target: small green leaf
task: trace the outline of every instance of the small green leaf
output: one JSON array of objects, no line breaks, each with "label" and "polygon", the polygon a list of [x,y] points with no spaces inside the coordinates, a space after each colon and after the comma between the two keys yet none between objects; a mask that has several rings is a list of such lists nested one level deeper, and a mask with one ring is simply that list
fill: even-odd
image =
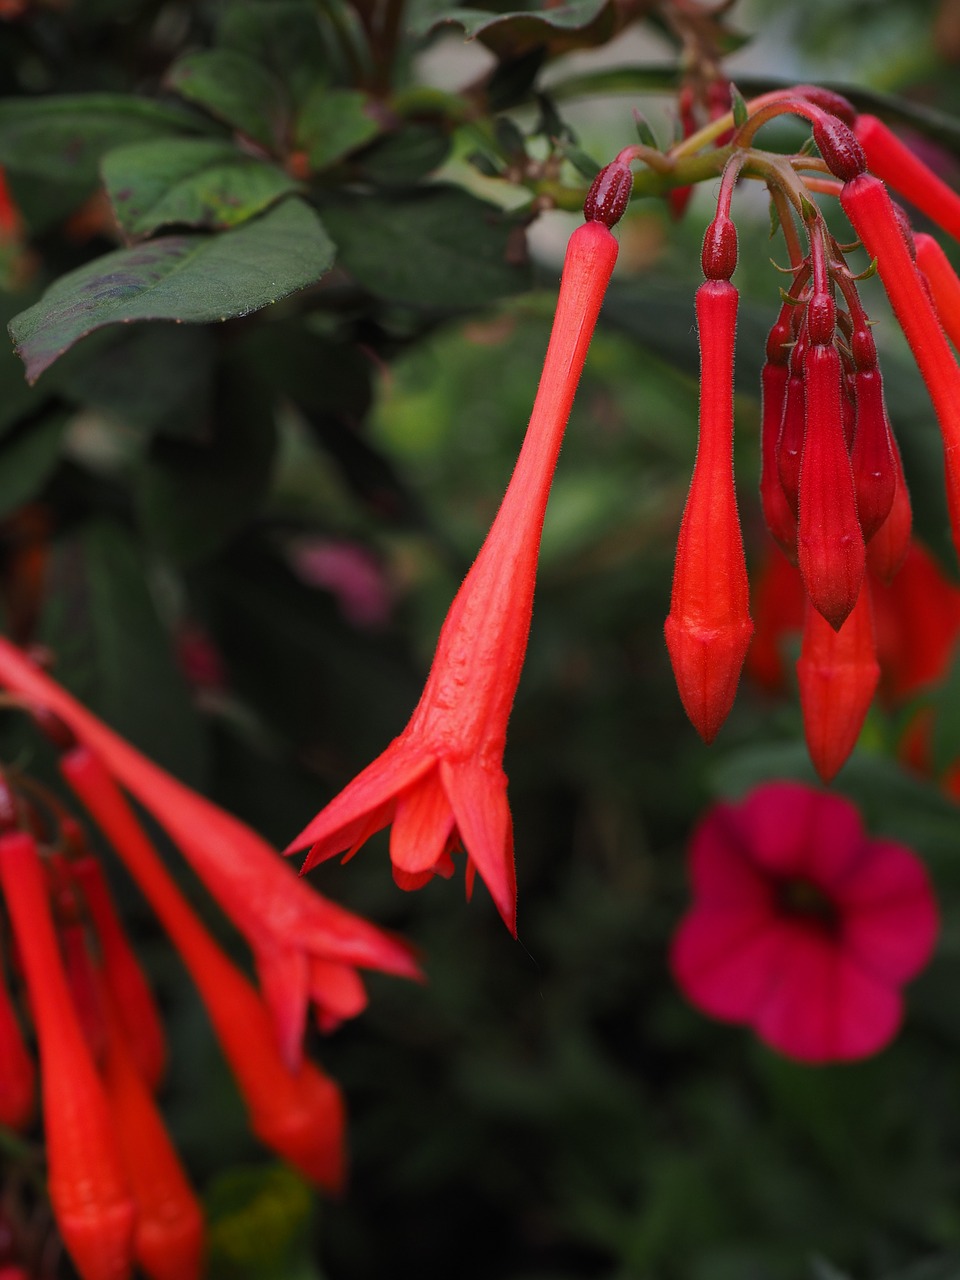
[{"label": "small green leaf", "polygon": [[38,494],[59,462],[62,441],[69,415],[64,411],[52,412],[38,421],[29,421],[4,437],[0,447],[0,518],[5,517]]},{"label": "small green leaf", "polygon": [[481,306],[528,287],[529,279],[521,224],[498,208],[453,186],[435,185],[387,203],[368,197],[345,198],[324,209],[324,221],[337,243],[340,263],[371,293],[389,300],[423,306],[457,308]]},{"label": "small green leaf", "polygon": [[313,1195],[305,1183],[289,1167],[279,1166],[233,1170],[218,1177],[207,1194],[208,1237],[210,1274],[213,1280],[266,1280],[276,1276],[320,1277],[307,1261],[309,1231],[314,1205]]},{"label": "small green leaf", "polygon": [[148,236],[159,227],[176,224],[222,230],[240,224],[299,187],[296,181],[280,169],[241,152],[227,143],[202,139],[162,139],[111,150],[102,161],[102,176],[119,225],[131,240]]},{"label": "small green leaf", "polygon": [[741,128],[746,122],[748,118],[748,109],[744,97],[736,86],[731,82],[730,91],[731,107],[736,128]]},{"label": "small green leaf", "polygon": [[443,129],[425,124],[415,123],[405,125],[397,132],[383,136],[365,149],[354,161],[364,178],[377,185],[385,187],[411,186],[430,174],[446,160],[451,148],[451,138]]},{"label": "small green leaf", "polygon": [[295,101],[301,101],[319,81],[330,75],[334,51],[325,46],[316,0],[247,0],[246,3],[220,6],[217,33],[217,45],[247,56],[273,74]]},{"label": "small green leaf", "polygon": [[617,30],[617,17],[614,5],[608,0],[573,0],[571,2],[537,12],[521,11],[498,13],[465,7],[432,16],[428,29],[432,30],[444,23],[456,24],[462,28],[467,39],[479,39],[501,57],[514,57],[543,45],[553,54],[606,43]]},{"label": "small green leaf", "polygon": [[254,59],[229,49],[215,49],[186,54],[176,62],[167,74],[167,85],[192,102],[206,109],[215,117],[270,150],[280,148],[286,136],[289,112],[287,101],[281,85]]},{"label": "small green leaf", "polygon": [[46,179],[80,186],[95,185],[100,157],[112,147],[203,128],[195,115],[182,109],[122,94],[84,94],[0,100],[0,163],[16,171]]},{"label": "small green leaf", "polygon": [[322,170],[376,138],[381,128],[369,111],[370,101],[367,95],[359,91],[330,89],[318,85],[306,100],[296,124],[296,145],[306,150],[312,169]]},{"label": "small green leaf", "polygon": [[110,253],[58,279],[35,305],[14,318],[8,327],[31,383],[82,336],[107,325],[140,320],[161,319],[195,322],[220,321],[254,311],[318,280],[333,265],[334,247],[313,211],[300,200],[288,200],[263,216],[236,229],[214,236],[191,234],[165,236],[138,246]]}]

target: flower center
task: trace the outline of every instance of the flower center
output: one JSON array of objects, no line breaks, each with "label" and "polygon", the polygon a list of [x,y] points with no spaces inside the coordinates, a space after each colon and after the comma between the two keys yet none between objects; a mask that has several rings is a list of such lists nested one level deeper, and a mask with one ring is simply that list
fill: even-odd
[{"label": "flower center", "polygon": [[835,905],[819,886],[808,879],[800,877],[789,877],[779,881],[775,891],[775,898],[778,909],[785,915],[805,920],[818,926],[828,933],[835,933],[839,926],[839,916]]}]

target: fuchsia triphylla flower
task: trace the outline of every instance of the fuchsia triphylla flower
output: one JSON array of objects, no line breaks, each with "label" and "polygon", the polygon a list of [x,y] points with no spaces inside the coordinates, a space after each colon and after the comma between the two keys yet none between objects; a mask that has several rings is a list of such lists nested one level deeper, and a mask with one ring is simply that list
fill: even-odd
[{"label": "fuchsia triphylla flower", "polygon": [[328,1030],[364,1007],[363,992],[356,966],[414,978],[421,975],[410,946],[318,894],[295,876],[276,852],[250,827],[166,773],[103,723],[9,641],[0,636],[0,685],[39,709],[51,712],[102,760],[110,773],[146,808],[176,844],[227,915],[243,933],[252,948],[260,981],[274,1017],[278,1042],[290,1066],[297,1065],[308,1003],[316,1004],[321,1027]]},{"label": "fuchsia triphylla flower", "polygon": [[303,871],[336,854],[354,852],[374,833],[391,824],[390,855],[398,885],[416,889],[437,873],[448,875],[452,870],[451,853],[462,844],[467,856],[468,889],[478,871],[510,931],[516,932],[516,890],[511,819],[502,764],[508,721],[519,680],[529,632],[541,533],[558,453],[601,303],[618,254],[611,228],[626,207],[632,179],[628,166],[618,160],[601,172],[585,202],[586,222],[573,232],[566,253],[554,323],[530,422],[516,466],[494,524],[447,614],[423,694],[405,730],[314,818],[290,846],[291,851],[311,846]]},{"label": "fuchsia triphylla flower", "polygon": [[693,1005],[717,1019],[752,1027],[764,1044],[788,1057],[810,1064],[857,1060],[878,1052],[894,1037],[903,1017],[902,986],[922,969],[931,956],[938,928],[937,910],[928,876],[918,857],[903,845],[865,835],[857,809],[847,800],[801,784],[777,782],[758,787],[738,804],[719,804],[707,813],[691,839],[688,866],[694,902],[673,940],[670,963],[678,985]]},{"label": "fuchsia triphylla flower", "polygon": [[[960,551],[960,367],[944,332],[960,343],[960,282],[933,238],[912,235],[905,213],[894,206],[880,178],[867,171],[870,162],[940,225],[955,234],[960,228],[960,197],[889,137],[885,127],[833,94],[802,86],[762,97],[680,141],[668,154],[674,164],[714,156],[722,174],[715,218],[704,237],[703,267],[706,281],[696,297],[701,349],[700,445],[679,541],[667,639],[682,702],[696,728],[709,743],[732,704],[745,642],[732,644],[734,617],[740,638],[749,635],[748,606],[732,477],[732,380],[727,351],[732,344],[736,297],[730,279],[736,260],[736,237],[730,217],[731,197],[740,178],[763,180],[771,195],[773,228],[783,234],[790,278],[767,343],[762,379],[760,502],[768,528],[787,558],[798,566],[809,605],[798,672],[806,737],[813,762],[826,781],[833,777],[854,746],[879,678],[871,607],[875,579],[892,580],[910,546],[911,510],[902,464],[886,409],[877,349],[858,286],[874,269],[855,275],[846,258],[858,245],[845,244],[828,229],[829,202],[813,203],[812,194],[837,198],[874,264],[929,390],[943,436],[954,541]],[[757,149],[754,139],[762,125],[784,113],[808,120],[819,157],[804,150],[789,158]],[[727,146],[716,145],[735,114],[737,126]],[[677,635],[699,635],[697,648],[677,645]],[[708,297],[711,325],[702,321]]]}]

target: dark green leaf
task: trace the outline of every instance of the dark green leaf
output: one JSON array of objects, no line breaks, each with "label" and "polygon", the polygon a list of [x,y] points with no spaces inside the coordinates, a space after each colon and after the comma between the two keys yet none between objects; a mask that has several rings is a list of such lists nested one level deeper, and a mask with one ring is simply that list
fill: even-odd
[{"label": "dark green leaf", "polygon": [[446,160],[451,148],[451,138],[443,129],[424,124],[415,123],[403,126],[399,131],[380,138],[356,157],[354,162],[364,178],[377,185],[388,187],[413,185],[434,171]]},{"label": "dark green leaf", "polygon": [[320,1280],[320,1273],[311,1266],[307,1257],[310,1221],[313,1211],[313,1197],[307,1185],[289,1167],[279,1166],[235,1169],[218,1177],[206,1195],[210,1280],[272,1280],[280,1275],[294,1280]]},{"label": "dark green leaf", "polygon": [[84,187],[95,185],[101,155],[116,146],[198,129],[197,117],[181,109],[122,94],[86,94],[0,100],[0,164],[38,177]]},{"label": "dark green leaf", "polygon": [[242,4],[233,4],[222,7],[217,34],[219,44],[255,60],[273,74],[297,102],[330,72],[331,57],[322,35],[316,0],[256,0]]},{"label": "dark green leaf", "polygon": [[163,139],[114,149],[105,156],[102,165],[104,183],[120,227],[131,240],[148,236],[159,227],[175,224],[222,230],[242,223],[299,187],[296,181],[280,169],[241,152],[227,143],[202,139]]},{"label": "dark green leaf", "polygon": [[150,540],[164,553],[182,564],[192,564],[214,555],[255,516],[269,488],[276,441],[271,399],[234,363],[223,370],[221,385],[217,388],[204,443],[156,437],[139,475],[136,493],[140,515]]},{"label": "dark green leaf", "polygon": [[187,54],[174,64],[167,76],[168,85],[190,101],[204,108],[217,118],[270,150],[281,147],[287,134],[289,107],[282,86],[260,63],[245,55],[228,49],[216,49]]},{"label": "dark green leaf", "polygon": [[421,306],[459,308],[486,305],[529,286],[522,225],[501,210],[457,188],[437,185],[388,203],[359,196],[339,201],[324,209],[324,220],[337,244],[341,264],[369,291],[383,298]]},{"label": "dark green leaf", "polygon": [[123,326],[101,337],[105,340],[94,349],[92,340],[75,349],[78,359],[66,357],[58,367],[56,386],[67,396],[107,414],[125,428],[193,438],[202,434],[211,406],[213,361],[215,356],[211,330],[200,326],[182,326],[169,323],[149,323],[135,326]]},{"label": "dark green leaf", "polygon": [[68,419],[67,411],[59,411],[26,424],[5,436],[0,444],[0,517],[5,517],[38,494],[59,461],[61,444]]},{"label": "dark green leaf", "polygon": [[296,145],[306,150],[312,169],[322,170],[376,138],[381,129],[370,109],[370,98],[361,91],[329,89],[320,85],[306,99],[295,127]]},{"label": "dark green leaf", "polygon": [[500,13],[468,8],[455,9],[433,17],[430,28],[446,23],[456,24],[462,28],[467,39],[479,39],[501,57],[514,57],[541,46],[555,53],[602,44],[609,40],[618,27],[614,6],[607,0],[573,0],[573,2],[536,12],[518,11]]},{"label": "dark green leaf", "polygon": [[736,86],[731,83],[730,88],[730,97],[735,126],[738,128],[742,127],[746,122],[748,117],[748,109],[742,94]]},{"label": "dark green leaf", "polygon": [[148,582],[147,568],[131,533],[118,525],[106,522],[86,527],[79,540],[57,547],[40,636],[57,654],[57,675],[78,697],[143,750],[188,781],[198,782],[203,771],[204,737],[191,696],[173,656],[170,637],[160,622]]},{"label": "dark green leaf", "polygon": [[253,222],[216,236],[172,235],[106,255],[55,281],[38,303],[13,319],[9,329],[32,382],[81,337],[106,325],[154,318],[206,323],[248,314],[318,280],[331,266],[335,250],[314,212],[300,200],[289,200]]}]

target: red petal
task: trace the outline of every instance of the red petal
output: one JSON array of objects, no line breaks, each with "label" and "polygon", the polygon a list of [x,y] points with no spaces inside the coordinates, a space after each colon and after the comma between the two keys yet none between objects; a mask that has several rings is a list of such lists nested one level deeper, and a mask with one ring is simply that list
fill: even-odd
[{"label": "red petal", "polygon": [[516,884],[512,840],[512,822],[506,794],[506,778],[502,771],[487,768],[471,760],[460,762],[441,761],[440,770],[441,780],[452,807],[464,847],[490,892],[507,927],[516,935]]},{"label": "red petal", "polygon": [[859,1059],[881,1050],[893,1037],[902,1017],[902,1001],[896,991],[846,957],[830,938],[816,930],[794,925],[777,980],[754,1025],[758,1035],[768,1046],[796,1060],[813,1064]]},{"label": "red petal", "polygon": [[674,938],[669,959],[676,982],[689,1001],[709,1015],[731,1022],[750,1023],[768,996],[782,957],[786,936],[782,925],[769,910],[719,908],[711,906],[697,906],[684,918]]},{"label": "red petal", "polygon": [[928,876],[921,862],[910,850],[893,842],[873,841],[868,844],[865,854],[833,891],[843,910],[843,944],[846,951],[865,969],[889,981],[903,982],[914,976],[927,963],[933,950],[938,930],[938,912]]},{"label": "red petal", "polygon": [[704,904],[743,907],[768,905],[770,901],[770,880],[754,862],[751,849],[745,844],[743,830],[736,809],[728,805],[719,805],[710,812],[694,833],[689,852],[689,876],[694,897]]},{"label": "red petal", "polygon": [[758,787],[737,809],[736,818],[744,839],[759,867],[777,875],[794,875],[808,877],[821,886],[831,886],[853,863],[864,847],[864,834],[858,813],[852,804],[841,797],[798,783],[781,782]]},{"label": "red petal", "polygon": [[441,782],[439,769],[432,769],[399,797],[396,804],[390,838],[390,857],[395,869],[415,876],[428,871],[432,875],[447,846],[455,824],[451,805]]}]

